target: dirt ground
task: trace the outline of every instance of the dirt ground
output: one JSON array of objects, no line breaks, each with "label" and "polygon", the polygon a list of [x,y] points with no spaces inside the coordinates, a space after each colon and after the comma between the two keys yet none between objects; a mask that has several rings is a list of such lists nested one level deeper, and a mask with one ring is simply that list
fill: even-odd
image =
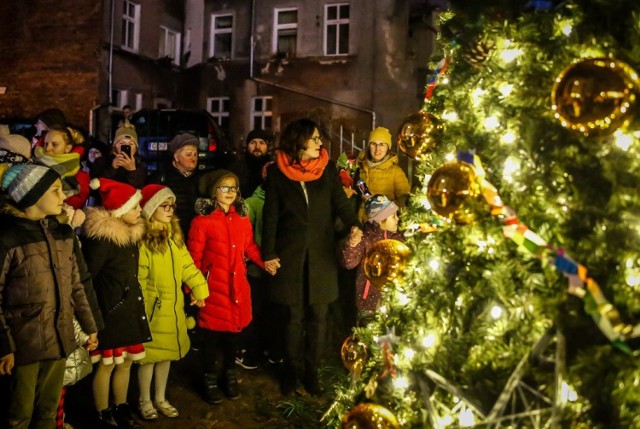
[{"label": "dirt ground", "polygon": [[[270,364],[265,361],[257,370],[246,370],[238,367],[241,397],[234,401],[226,399],[219,405],[209,405],[202,398],[202,377],[199,351],[192,351],[182,360],[172,364],[167,391],[167,399],[181,412],[177,418],[167,418],[161,415],[156,420],[143,421],[135,411],[136,417],[147,427],[154,429],[165,429],[190,428],[199,429],[306,428],[321,428],[326,426],[318,420],[330,404],[332,394],[329,381],[322,380],[326,392],[322,398],[310,396],[300,387],[293,396],[285,397],[280,393],[277,375],[277,365]],[[95,425],[91,389],[91,376],[87,376],[76,385],[69,388],[66,398],[67,421],[76,429],[92,429]],[[129,403],[133,405],[137,404],[137,382],[134,364],[132,371],[129,399]],[[324,372],[335,371],[337,375],[343,372],[342,367],[324,367]]]}]

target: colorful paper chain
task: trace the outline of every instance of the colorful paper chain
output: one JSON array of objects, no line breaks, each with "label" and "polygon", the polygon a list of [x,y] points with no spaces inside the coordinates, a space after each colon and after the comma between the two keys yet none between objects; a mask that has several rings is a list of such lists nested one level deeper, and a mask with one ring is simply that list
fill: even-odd
[{"label": "colorful paper chain", "polygon": [[[553,264],[558,271],[568,278],[568,293],[583,299],[585,304],[585,312],[591,316],[600,330],[616,347],[625,352],[631,354],[632,350],[625,340],[640,337],[640,324],[633,326],[623,322],[617,309],[604,295],[600,287],[593,278],[587,276],[588,271],[586,267],[570,258],[564,249],[554,247],[520,221],[513,209],[503,204],[496,188],[486,179],[486,175],[480,159],[477,155],[471,152],[458,152],[457,160],[473,165],[484,199],[490,206],[490,213],[494,216],[501,216],[504,224],[502,228],[504,236],[512,240],[522,249],[547,263]],[[436,227],[431,224],[431,228],[421,225],[420,229],[424,232],[434,232]]]},{"label": "colorful paper chain", "polygon": [[438,62],[436,69],[432,73],[427,82],[426,90],[424,100],[426,102],[430,100],[432,96],[439,79],[447,70],[450,60],[450,59],[447,55]]}]

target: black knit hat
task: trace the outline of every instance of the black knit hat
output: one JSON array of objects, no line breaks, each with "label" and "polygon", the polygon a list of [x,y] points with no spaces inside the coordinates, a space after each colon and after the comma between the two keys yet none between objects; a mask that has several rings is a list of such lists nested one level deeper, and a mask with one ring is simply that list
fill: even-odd
[{"label": "black knit hat", "polygon": [[268,131],[260,129],[254,129],[248,133],[245,144],[247,144],[248,145],[251,140],[255,139],[259,139],[263,140],[269,144],[273,141],[273,137]]}]

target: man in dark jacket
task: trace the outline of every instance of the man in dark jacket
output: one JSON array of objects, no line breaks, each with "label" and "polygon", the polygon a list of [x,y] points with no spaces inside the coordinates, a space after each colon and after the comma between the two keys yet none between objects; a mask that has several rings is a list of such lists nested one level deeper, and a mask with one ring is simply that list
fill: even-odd
[{"label": "man in dark jacket", "polygon": [[238,176],[240,183],[241,196],[244,198],[250,197],[258,186],[262,184],[262,170],[265,164],[273,159],[271,153],[273,137],[269,132],[259,129],[254,129],[248,133],[244,151],[240,157],[228,168]]},{"label": "man in dark jacket", "polygon": [[61,214],[64,197],[60,176],[51,168],[35,165],[15,165],[3,173],[1,185],[7,197],[1,209],[0,222],[4,227],[0,236],[0,317],[0,375],[11,375],[8,414],[10,427],[54,427],[57,407],[63,382],[66,357],[77,348],[74,335],[73,316],[77,318],[82,328],[90,336],[85,348],[92,351],[98,345],[96,324],[80,276],[75,251],[77,244],[73,229],[68,225],[59,223],[53,216]]},{"label": "man in dark jacket", "polygon": [[176,207],[175,214],[179,220],[181,228],[185,237],[188,235],[191,222],[196,214],[194,207],[195,202],[198,197],[198,183],[200,175],[197,168],[198,158],[198,147],[199,141],[197,137],[188,133],[182,133],[177,135],[169,142],[168,147],[172,158],[170,164],[163,169],[156,172],[149,178],[148,183],[158,184],[162,184],[170,188],[176,196]]}]

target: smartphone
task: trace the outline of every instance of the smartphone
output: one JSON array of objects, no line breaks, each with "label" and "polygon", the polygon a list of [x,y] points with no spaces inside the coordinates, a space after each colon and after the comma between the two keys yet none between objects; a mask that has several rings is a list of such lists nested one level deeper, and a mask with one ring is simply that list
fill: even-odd
[{"label": "smartphone", "polygon": [[127,154],[128,157],[130,157],[132,156],[131,151],[131,145],[121,145],[120,147],[120,151],[123,153]]}]

